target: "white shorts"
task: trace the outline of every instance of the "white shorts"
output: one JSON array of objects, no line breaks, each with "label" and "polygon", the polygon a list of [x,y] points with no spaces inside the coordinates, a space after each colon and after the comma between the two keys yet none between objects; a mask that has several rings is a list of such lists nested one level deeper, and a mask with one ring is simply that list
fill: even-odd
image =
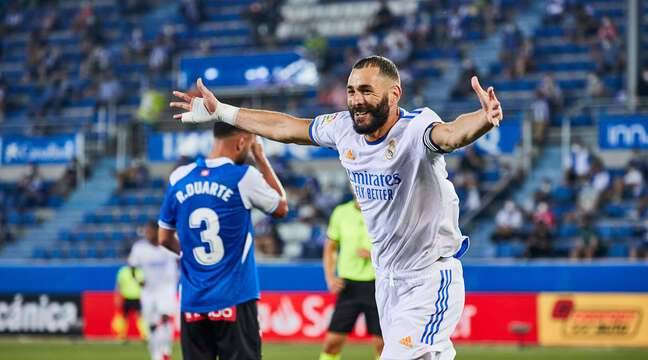
[{"label": "white shorts", "polygon": [[453,258],[441,258],[425,271],[417,272],[378,274],[376,281],[376,297],[384,343],[384,349],[381,356],[381,360],[439,359],[444,360],[454,359],[456,353],[450,337],[459,321],[464,307],[465,293],[462,267],[460,260]]},{"label": "white shorts", "polygon": [[160,322],[162,315],[175,316],[178,311],[177,297],[175,289],[166,289],[152,292],[142,291],[140,301],[141,301],[142,317],[147,324],[156,324]]}]

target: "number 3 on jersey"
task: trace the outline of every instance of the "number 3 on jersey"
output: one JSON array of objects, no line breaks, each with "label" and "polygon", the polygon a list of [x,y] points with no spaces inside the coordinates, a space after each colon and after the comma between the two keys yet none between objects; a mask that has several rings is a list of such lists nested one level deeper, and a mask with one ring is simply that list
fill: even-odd
[{"label": "number 3 on jersey", "polygon": [[203,265],[213,265],[221,261],[224,255],[224,247],[222,239],[219,235],[220,227],[219,218],[215,211],[209,208],[198,208],[191,213],[189,219],[189,224],[190,228],[195,229],[200,228],[203,222],[206,224],[206,229],[200,232],[201,241],[208,244],[209,248],[209,252],[207,252],[203,246],[198,246],[193,249],[193,254],[197,262]]}]

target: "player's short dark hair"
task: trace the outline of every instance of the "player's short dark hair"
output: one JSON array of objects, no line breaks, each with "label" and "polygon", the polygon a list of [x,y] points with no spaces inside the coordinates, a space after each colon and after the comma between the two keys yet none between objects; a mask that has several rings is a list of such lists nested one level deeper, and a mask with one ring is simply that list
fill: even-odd
[{"label": "player's short dark hair", "polygon": [[158,224],[156,220],[150,219],[146,222],[146,227],[157,230],[158,226]]},{"label": "player's short dark hair", "polygon": [[213,136],[218,139],[226,138],[240,132],[241,130],[231,125],[224,122],[222,122],[218,121],[214,123],[213,128]]},{"label": "player's short dark hair", "polygon": [[354,64],[353,69],[359,69],[371,67],[378,67],[381,74],[395,81],[399,81],[400,79],[399,72],[395,64],[390,60],[382,56],[374,55],[363,58],[359,60]]}]

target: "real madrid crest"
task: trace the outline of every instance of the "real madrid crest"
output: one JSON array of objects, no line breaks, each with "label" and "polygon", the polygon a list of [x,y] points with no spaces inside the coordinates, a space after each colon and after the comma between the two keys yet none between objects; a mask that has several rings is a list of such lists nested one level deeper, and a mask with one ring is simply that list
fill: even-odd
[{"label": "real madrid crest", "polygon": [[391,139],[388,143],[387,150],[386,148],[385,155],[385,159],[389,160],[393,159],[394,156],[396,152],[396,141],[395,139]]}]

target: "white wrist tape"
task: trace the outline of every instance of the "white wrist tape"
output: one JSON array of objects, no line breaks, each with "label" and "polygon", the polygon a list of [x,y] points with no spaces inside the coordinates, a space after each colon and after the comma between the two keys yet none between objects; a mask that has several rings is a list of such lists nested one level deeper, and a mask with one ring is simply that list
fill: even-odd
[{"label": "white wrist tape", "polygon": [[211,121],[218,121],[225,122],[231,125],[235,125],[236,119],[239,109],[240,108],[224,103],[218,102],[217,108],[214,113],[209,113],[204,104],[204,99],[199,97],[193,98],[191,111],[183,113],[181,119],[182,123],[201,123]]}]

